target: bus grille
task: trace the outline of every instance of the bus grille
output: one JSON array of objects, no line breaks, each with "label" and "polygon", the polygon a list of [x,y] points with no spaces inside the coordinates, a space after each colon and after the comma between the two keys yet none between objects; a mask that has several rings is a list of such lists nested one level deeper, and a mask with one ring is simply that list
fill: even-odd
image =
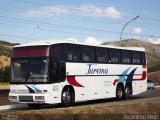
[{"label": "bus grille", "polygon": [[19,96],[19,101],[22,102],[33,102],[33,96]]}]

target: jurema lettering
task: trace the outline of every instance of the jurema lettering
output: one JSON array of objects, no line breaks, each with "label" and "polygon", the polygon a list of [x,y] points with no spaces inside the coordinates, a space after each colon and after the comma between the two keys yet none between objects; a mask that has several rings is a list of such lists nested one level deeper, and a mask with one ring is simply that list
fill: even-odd
[{"label": "jurema lettering", "polygon": [[91,63],[90,65],[89,63],[88,67],[88,71],[87,74],[107,74],[108,73],[108,69],[100,68],[93,68]]}]

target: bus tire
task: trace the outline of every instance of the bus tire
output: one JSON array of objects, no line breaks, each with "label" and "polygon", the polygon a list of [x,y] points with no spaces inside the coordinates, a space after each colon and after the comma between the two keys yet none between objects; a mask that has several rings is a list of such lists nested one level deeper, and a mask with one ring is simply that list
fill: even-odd
[{"label": "bus tire", "polygon": [[120,100],[119,101],[124,99],[124,90],[122,85],[118,85],[116,91],[116,100]]},{"label": "bus tire", "polygon": [[74,92],[70,87],[65,88],[62,92],[61,97],[61,106],[65,107],[73,105],[75,101],[75,97]]},{"label": "bus tire", "polygon": [[132,91],[131,87],[127,84],[125,87],[125,88],[124,92],[125,90],[124,94],[124,96],[125,94],[124,99],[130,99],[132,92]]},{"label": "bus tire", "polygon": [[33,109],[39,109],[41,106],[41,104],[28,104],[29,107]]}]

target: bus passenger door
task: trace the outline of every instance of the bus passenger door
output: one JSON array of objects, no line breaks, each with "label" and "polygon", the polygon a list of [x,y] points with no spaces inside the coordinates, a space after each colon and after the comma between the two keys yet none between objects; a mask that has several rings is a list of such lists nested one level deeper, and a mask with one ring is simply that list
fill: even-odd
[{"label": "bus passenger door", "polygon": [[51,61],[49,70],[50,72],[50,78],[51,82],[55,83],[62,82],[64,81],[66,76],[66,72],[65,63],[63,62],[55,62]]}]

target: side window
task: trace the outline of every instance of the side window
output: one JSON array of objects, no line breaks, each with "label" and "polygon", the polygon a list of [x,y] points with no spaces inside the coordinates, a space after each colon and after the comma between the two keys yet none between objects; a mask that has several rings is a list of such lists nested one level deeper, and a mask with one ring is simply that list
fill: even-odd
[{"label": "side window", "polygon": [[142,64],[145,65],[146,65],[146,57],[144,52],[141,53],[142,59]]},{"label": "side window", "polygon": [[120,63],[120,50],[111,49],[109,50],[110,52],[110,62],[113,63]]},{"label": "side window", "polygon": [[79,57],[80,59],[79,54],[79,47],[75,45],[67,45],[65,46],[66,50],[65,48],[66,54],[66,60],[69,61],[78,62],[80,60]]},{"label": "side window", "polygon": [[122,50],[121,54],[122,58],[122,63],[126,64],[131,63],[131,52]]},{"label": "side window", "polygon": [[141,62],[141,56],[140,52],[132,52],[132,63],[135,64],[140,64]]},{"label": "side window", "polygon": [[97,61],[102,63],[106,63],[107,62],[108,64],[109,59],[108,54],[108,50],[101,48],[97,48]]},{"label": "side window", "polygon": [[81,51],[82,61],[85,62],[95,62],[95,49],[93,47],[89,47],[83,46],[85,47],[81,47]]},{"label": "side window", "polygon": [[55,61],[63,61],[64,60],[63,57],[64,56],[63,52],[64,54],[63,49],[63,44],[58,44],[60,45],[55,45],[51,46],[50,53],[51,59]]}]

